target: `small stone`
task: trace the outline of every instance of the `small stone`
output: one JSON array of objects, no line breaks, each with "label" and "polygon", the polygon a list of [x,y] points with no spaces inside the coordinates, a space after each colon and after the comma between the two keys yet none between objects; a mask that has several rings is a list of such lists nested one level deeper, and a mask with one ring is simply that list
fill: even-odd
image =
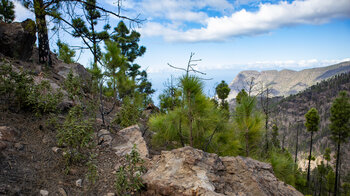
[{"label": "small stone", "polygon": [[82,179],[78,179],[76,182],[76,186],[78,187],[82,187]]},{"label": "small stone", "polygon": [[58,190],[61,195],[62,196],[67,196],[66,192],[63,188],[59,188]]},{"label": "small stone", "polygon": [[0,151],[4,150],[7,146],[7,144],[5,142],[1,141],[0,142]]},{"label": "small stone", "polygon": [[14,147],[18,150],[23,150],[24,146],[20,143],[15,143]]},{"label": "small stone", "polygon": [[57,147],[52,147],[52,151],[56,153],[59,153],[57,152],[61,149]]},{"label": "small stone", "polygon": [[44,136],[42,140],[43,143],[45,144],[49,143],[50,140],[48,136]]},{"label": "small stone", "polygon": [[104,146],[110,146],[113,139],[112,136],[111,136],[109,131],[105,129],[101,129],[97,134],[98,138],[98,144]]},{"label": "small stone", "polygon": [[105,196],[115,196],[115,193],[107,193],[107,195]]},{"label": "small stone", "polygon": [[43,196],[48,196],[49,194],[50,193],[46,190],[40,190],[40,195]]}]

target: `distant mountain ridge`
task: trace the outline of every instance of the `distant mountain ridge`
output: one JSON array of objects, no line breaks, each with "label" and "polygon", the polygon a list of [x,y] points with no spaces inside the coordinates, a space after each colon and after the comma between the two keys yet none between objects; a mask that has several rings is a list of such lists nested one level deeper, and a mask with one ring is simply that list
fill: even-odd
[{"label": "distant mountain ridge", "polygon": [[350,72],[350,61],[344,62],[329,66],[317,68],[306,69],[299,71],[284,69],[280,71],[275,70],[261,71],[261,72],[252,70],[248,71],[243,71],[239,73],[229,85],[231,91],[228,97],[229,100],[234,99],[238,93],[242,89],[247,89],[251,80],[253,79],[254,86],[252,90],[252,94],[257,94],[263,88],[269,87],[271,96],[288,96],[299,92],[321,81],[342,73]]}]

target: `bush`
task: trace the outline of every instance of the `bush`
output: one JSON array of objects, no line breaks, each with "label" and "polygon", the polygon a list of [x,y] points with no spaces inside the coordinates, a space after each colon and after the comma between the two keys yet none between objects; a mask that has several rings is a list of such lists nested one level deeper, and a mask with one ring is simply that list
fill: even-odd
[{"label": "bush", "polygon": [[63,94],[59,91],[55,92],[54,93],[48,81],[44,80],[36,86],[32,77],[29,73],[25,71],[21,71],[18,73],[12,70],[12,67],[9,65],[2,65],[0,68],[0,95],[4,96],[7,101],[11,99],[22,109],[27,108],[32,110],[38,115],[49,112],[53,112],[57,111],[57,105],[61,102]]},{"label": "bush", "polygon": [[78,76],[74,77],[72,69],[70,69],[70,71],[67,76],[66,80],[64,82],[64,86],[66,91],[67,91],[69,99],[75,103],[76,103],[76,101],[80,99],[82,95],[81,80]]},{"label": "bush", "polygon": [[128,96],[123,99],[123,103],[121,108],[119,112],[116,116],[112,123],[114,123],[118,124],[123,127],[127,127],[132,125],[137,124],[141,116],[142,112],[142,97],[136,94],[134,97],[128,97]]},{"label": "bush", "polygon": [[31,88],[27,97],[26,103],[35,111],[36,115],[39,115],[45,113],[51,112],[55,112],[57,111],[57,107],[58,105],[62,100],[63,95],[61,91],[59,89],[57,92],[53,92],[53,91],[48,81],[44,80],[37,85],[35,85]]},{"label": "bush", "polygon": [[59,146],[65,146],[65,152],[64,157],[66,162],[66,166],[68,169],[70,165],[81,162],[82,160],[86,160],[86,150],[92,147],[93,145],[92,141],[93,137],[93,129],[91,120],[85,120],[83,117],[83,112],[82,107],[78,105],[71,108],[66,118],[64,123],[58,130],[57,137]]},{"label": "bush", "polygon": [[29,94],[30,90],[34,85],[33,79],[31,75],[27,72],[23,71],[17,73],[13,71],[11,65],[9,65],[5,64],[0,67],[0,94],[5,97],[6,101],[13,101],[21,108],[23,108],[27,106],[27,98]]},{"label": "bush", "polygon": [[123,166],[119,167],[119,168],[116,174],[115,189],[116,189],[117,195],[128,195],[133,194],[141,190],[142,187],[144,186],[141,179],[141,175],[146,171],[145,167],[143,165],[144,161],[140,158],[140,154],[138,152],[136,148],[135,144],[130,154],[125,155],[126,162]]}]

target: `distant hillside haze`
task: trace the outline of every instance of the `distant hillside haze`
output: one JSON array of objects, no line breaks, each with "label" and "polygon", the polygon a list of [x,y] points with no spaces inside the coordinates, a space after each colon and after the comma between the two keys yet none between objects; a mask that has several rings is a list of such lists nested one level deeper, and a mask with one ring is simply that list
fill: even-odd
[{"label": "distant hillside haze", "polygon": [[252,94],[254,95],[258,94],[261,90],[263,88],[269,87],[270,91],[270,96],[288,96],[299,92],[321,81],[342,73],[350,72],[350,61],[346,61],[338,64],[318,68],[306,69],[299,71],[295,71],[286,69],[279,71],[275,70],[261,71],[261,72],[252,70],[250,71],[243,71],[239,73],[229,85],[231,91],[228,97],[229,100],[234,99],[237,95],[240,90],[249,88],[249,84],[253,78],[253,84]]}]

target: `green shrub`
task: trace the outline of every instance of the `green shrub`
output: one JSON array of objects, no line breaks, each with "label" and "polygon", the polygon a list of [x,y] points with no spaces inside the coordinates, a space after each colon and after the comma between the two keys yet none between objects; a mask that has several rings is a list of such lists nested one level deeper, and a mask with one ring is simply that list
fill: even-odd
[{"label": "green shrub", "polygon": [[0,67],[0,93],[1,95],[6,97],[5,99],[8,101],[14,101],[21,108],[23,108],[27,106],[27,98],[30,92],[30,90],[34,85],[33,79],[31,75],[27,72],[26,71],[22,71],[18,73],[12,70],[12,69],[11,65],[9,65],[5,64]]},{"label": "green shrub", "polygon": [[116,174],[115,189],[116,189],[117,195],[128,195],[133,194],[141,190],[142,187],[144,186],[141,179],[141,175],[146,171],[145,167],[143,165],[144,161],[140,158],[140,154],[138,152],[135,144],[130,154],[125,155],[126,163],[120,167],[119,168]]},{"label": "green shrub", "polygon": [[88,169],[88,171],[86,175],[87,178],[89,183],[92,185],[93,183],[94,185],[96,181],[98,176],[97,165],[95,164],[96,156],[95,154],[90,154],[89,160],[86,165],[87,165]]},{"label": "green shrub", "polygon": [[81,106],[78,105],[71,108],[66,118],[64,123],[58,130],[57,137],[59,146],[64,146],[66,147],[64,151],[64,157],[66,162],[66,166],[68,169],[70,165],[81,162],[82,160],[86,160],[86,150],[92,147],[93,145],[92,141],[93,137],[93,129],[91,120],[85,120],[83,116],[83,110]]},{"label": "green shrub", "polygon": [[271,153],[270,161],[274,171],[276,177],[288,184],[295,186],[296,179],[295,175],[295,171],[297,167],[294,162],[292,157],[291,157],[290,153],[286,152],[282,152],[277,150],[272,152]]},{"label": "green shrub", "polygon": [[74,77],[73,72],[71,68],[70,71],[67,76],[67,77],[64,82],[64,86],[66,91],[67,91],[69,99],[75,103],[76,103],[77,100],[81,99],[82,93],[81,83],[81,79],[77,76],[75,76]]},{"label": "green shrub", "polygon": [[119,125],[123,127],[127,127],[138,123],[140,116],[141,118],[142,110],[142,98],[141,96],[129,97],[128,96],[123,99],[123,103],[120,110],[113,121],[113,123],[119,124]]},{"label": "green shrub", "polygon": [[34,85],[29,91],[26,102],[27,102],[28,106],[30,106],[36,114],[37,115],[50,112],[55,112],[57,111],[57,107],[58,105],[62,100],[63,95],[61,91],[59,89],[57,92],[53,92],[49,82],[45,80],[42,80],[38,85]]},{"label": "green shrub", "polygon": [[33,78],[29,73],[25,71],[21,71],[18,73],[12,70],[12,67],[9,65],[2,65],[0,68],[0,95],[5,96],[6,100],[10,101],[10,97],[21,109],[28,108],[34,111],[38,115],[43,113],[52,112],[56,112],[58,104],[61,102],[63,94],[59,91],[55,92],[54,93],[48,81],[44,80],[40,83],[35,86]]}]

